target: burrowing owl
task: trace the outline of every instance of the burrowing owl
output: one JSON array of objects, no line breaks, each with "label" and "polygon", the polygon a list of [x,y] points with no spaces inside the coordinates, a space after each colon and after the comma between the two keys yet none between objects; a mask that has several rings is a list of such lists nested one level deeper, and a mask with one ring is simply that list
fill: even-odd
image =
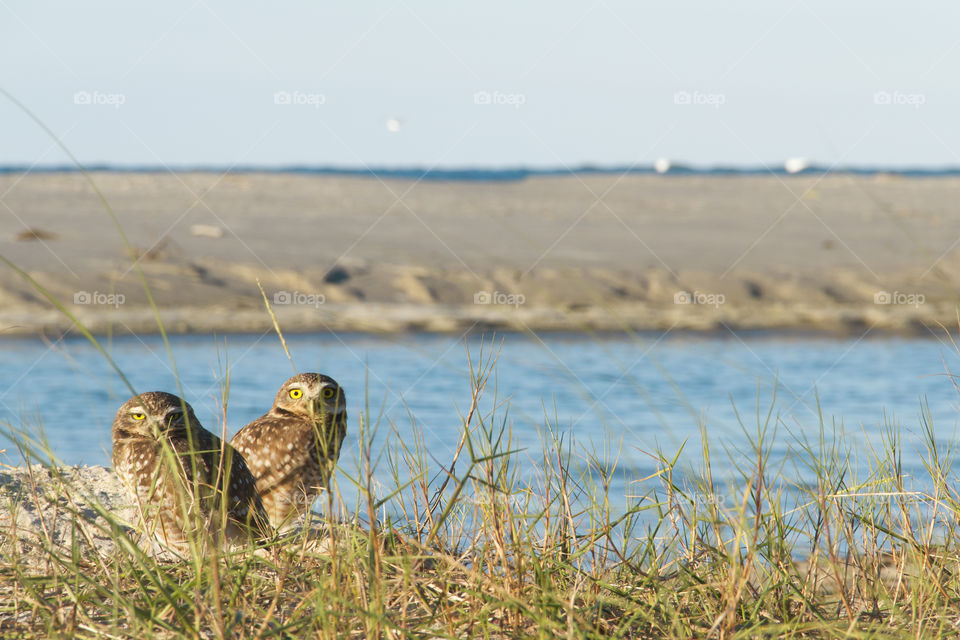
[{"label": "burrowing owl", "polygon": [[344,393],[335,380],[323,374],[304,373],[291,378],[282,385],[269,412],[241,429],[231,440],[231,444],[244,456],[256,480],[257,488],[272,526],[279,528],[296,516],[305,514],[328,481],[339,456],[347,425],[347,416]]},{"label": "burrowing owl", "polygon": [[137,503],[149,532],[169,547],[178,551],[189,550],[189,539],[201,529],[222,530],[230,542],[248,541],[250,535],[261,537],[269,530],[262,504],[256,491],[255,481],[243,459],[230,445],[222,446],[222,440],[202,427],[191,406],[176,396],[165,392],[147,392],[135,396],[123,404],[117,412],[112,429],[114,469]]}]

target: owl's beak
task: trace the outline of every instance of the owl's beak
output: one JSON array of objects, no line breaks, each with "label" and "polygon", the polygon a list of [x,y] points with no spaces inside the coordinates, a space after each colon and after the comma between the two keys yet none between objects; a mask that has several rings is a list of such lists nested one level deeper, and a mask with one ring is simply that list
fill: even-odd
[{"label": "owl's beak", "polygon": [[323,399],[318,396],[313,398],[309,405],[309,409],[311,418],[315,419],[328,413],[329,409]]},{"label": "owl's beak", "polygon": [[318,396],[313,398],[309,405],[309,409],[312,417],[324,414],[324,403],[322,399]]},{"label": "owl's beak", "polygon": [[336,397],[329,400],[324,400],[318,397],[314,404],[313,410],[316,415],[325,414],[333,416],[339,416],[345,412],[345,404],[341,398]]}]

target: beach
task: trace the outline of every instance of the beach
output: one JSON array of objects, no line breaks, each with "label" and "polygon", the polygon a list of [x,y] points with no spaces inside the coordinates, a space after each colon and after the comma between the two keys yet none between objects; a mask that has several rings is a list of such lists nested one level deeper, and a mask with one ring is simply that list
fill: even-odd
[{"label": "beach", "polygon": [[472,330],[568,331],[655,330],[805,330],[860,334],[869,330],[922,334],[956,324],[960,221],[952,212],[960,178],[838,174],[825,176],[591,175],[538,176],[516,181],[440,181],[280,173],[91,173],[93,180],[116,215],[116,224],[82,173],[0,174],[0,194],[5,192],[0,254],[36,281],[32,284],[7,265],[0,267],[0,335],[60,334],[73,323],[42,294],[38,284],[94,333],[155,333],[158,324],[140,277],[145,278],[165,329],[173,332],[262,331],[272,327],[258,281],[284,331],[461,332]]}]

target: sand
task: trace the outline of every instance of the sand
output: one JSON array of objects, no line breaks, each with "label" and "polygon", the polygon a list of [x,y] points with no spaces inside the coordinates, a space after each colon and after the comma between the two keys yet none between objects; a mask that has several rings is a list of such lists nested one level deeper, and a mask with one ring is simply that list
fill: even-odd
[{"label": "sand", "polygon": [[[98,505],[110,512],[120,521],[128,524],[127,533],[133,533],[138,513],[118,479],[109,469],[97,466],[59,467],[57,475],[39,463],[27,466],[0,468],[0,566],[11,566],[13,554],[26,566],[42,569],[49,560],[49,555],[42,547],[48,540],[59,554],[68,554],[75,543],[82,557],[94,563],[93,553],[107,559],[117,551],[106,521],[93,506]],[[160,549],[147,541],[147,549],[157,553]]]},{"label": "sand", "polygon": [[[117,537],[111,534],[112,523],[101,515],[105,510],[127,535],[128,539],[157,560],[178,562],[183,560],[140,529],[139,511],[112,469],[101,466],[74,466],[52,467],[35,464],[15,466],[0,465],[0,567],[10,567],[17,558],[20,564],[36,571],[42,571],[51,563],[51,553],[69,557],[75,546],[83,562],[96,563],[96,558],[109,559],[117,554]],[[284,529],[284,534],[295,536],[305,531],[311,538],[310,550],[322,553],[327,551],[326,521],[299,518]]]},{"label": "sand", "polygon": [[[955,326],[960,256],[960,218],[954,212],[960,179],[878,176],[628,176],[540,177],[512,182],[439,182],[286,174],[93,174],[131,244],[129,250],[92,189],[78,173],[1,175],[0,254],[27,272],[95,332],[152,332],[157,326],[132,259],[137,258],[168,329],[175,332],[262,331],[272,326],[256,283],[261,281],[285,331],[370,331],[561,330],[703,330],[796,329],[862,333],[868,330],[937,332],[938,323]],[[70,329],[71,322],[13,270],[0,263],[0,335],[50,334]]]}]

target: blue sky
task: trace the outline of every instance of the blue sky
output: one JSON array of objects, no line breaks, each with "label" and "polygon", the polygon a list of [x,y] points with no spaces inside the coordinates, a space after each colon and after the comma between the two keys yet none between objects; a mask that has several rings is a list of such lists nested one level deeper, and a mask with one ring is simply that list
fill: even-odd
[{"label": "blue sky", "polygon": [[[960,165],[960,31],[960,3],[826,2],[640,2],[624,0],[473,3],[405,0],[345,3],[170,1],[152,4],[120,2],[60,3],[0,0],[0,84],[37,113],[83,161],[128,164],[282,165],[292,163],[347,166],[572,166],[582,164],[648,164],[660,156],[696,164],[780,165],[786,157],[801,156],[823,163],[882,165]],[[0,96],[0,163],[55,164],[66,160],[45,135],[8,101]]]}]

